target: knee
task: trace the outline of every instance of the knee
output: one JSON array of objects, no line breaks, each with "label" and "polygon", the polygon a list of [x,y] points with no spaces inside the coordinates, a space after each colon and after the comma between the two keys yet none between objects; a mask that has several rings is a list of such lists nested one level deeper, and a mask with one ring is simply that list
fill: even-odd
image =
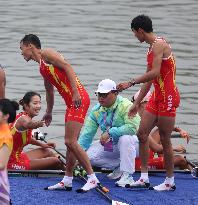
[{"label": "knee", "polygon": [[65,146],[66,144],[67,148],[72,149],[76,146],[77,142],[74,142],[76,141],[66,139],[65,142]]},{"label": "knee", "polygon": [[49,150],[51,149],[46,148],[44,149],[43,150],[43,155],[46,157],[54,157],[56,155],[52,152],[54,151]]}]

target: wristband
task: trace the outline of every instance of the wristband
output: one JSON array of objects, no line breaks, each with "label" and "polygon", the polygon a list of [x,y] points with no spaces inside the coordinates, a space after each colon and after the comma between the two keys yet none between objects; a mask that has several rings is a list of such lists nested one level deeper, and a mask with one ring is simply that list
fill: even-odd
[{"label": "wristband", "polygon": [[132,79],[128,82],[130,83],[130,87],[135,85],[136,83],[135,79]]}]

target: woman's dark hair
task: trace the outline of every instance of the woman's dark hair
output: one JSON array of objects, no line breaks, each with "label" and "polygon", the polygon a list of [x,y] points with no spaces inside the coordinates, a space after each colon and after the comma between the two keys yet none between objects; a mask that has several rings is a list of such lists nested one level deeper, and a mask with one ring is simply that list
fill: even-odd
[{"label": "woman's dark hair", "polygon": [[138,31],[139,28],[143,29],[144,31],[148,33],[153,32],[152,21],[153,20],[149,19],[151,18],[145,15],[140,15],[136,17],[132,20],[131,25],[131,29],[134,30]]},{"label": "woman's dark hair", "polygon": [[10,123],[14,122],[14,121],[16,117],[16,110],[19,110],[19,105],[16,101],[12,101],[8,99],[0,99],[0,109],[4,115],[5,115],[9,114],[8,123]]},{"label": "woman's dark hair", "polygon": [[26,45],[30,44],[30,43],[34,45],[35,45],[36,48],[41,49],[41,43],[39,38],[37,38],[39,37],[33,34],[29,34],[25,35],[22,39],[21,42],[22,43]]},{"label": "woman's dark hair", "polygon": [[23,111],[25,109],[24,106],[25,105],[29,105],[30,102],[33,96],[39,96],[41,98],[40,94],[37,94],[39,93],[32,91],[30,91],[26,93],[23,98],[19,101],[19,105],[23,106]]}]

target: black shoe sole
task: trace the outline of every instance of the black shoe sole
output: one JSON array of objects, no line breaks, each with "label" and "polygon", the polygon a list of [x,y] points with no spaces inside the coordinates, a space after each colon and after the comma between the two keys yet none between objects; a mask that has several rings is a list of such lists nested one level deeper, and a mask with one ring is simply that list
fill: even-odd
[{"label": "black shoe sole", "polygon": [[44,190],[55,191],[72,191],[72,187],[66,187],[63,189],[54,189],[52,190],[47,188],[49,187],[45,187]]}]

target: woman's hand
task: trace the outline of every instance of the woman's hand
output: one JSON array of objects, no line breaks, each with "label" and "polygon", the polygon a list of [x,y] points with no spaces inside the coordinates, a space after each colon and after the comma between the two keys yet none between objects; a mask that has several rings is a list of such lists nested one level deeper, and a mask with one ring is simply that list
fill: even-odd
[{"label": "woman's hand", "polygon": [[191,138],[189,133],[184,130],[181,129],[179,132],[182,138],[184,138],[188,141],[186,142],[189,143],[190,139]]}]

